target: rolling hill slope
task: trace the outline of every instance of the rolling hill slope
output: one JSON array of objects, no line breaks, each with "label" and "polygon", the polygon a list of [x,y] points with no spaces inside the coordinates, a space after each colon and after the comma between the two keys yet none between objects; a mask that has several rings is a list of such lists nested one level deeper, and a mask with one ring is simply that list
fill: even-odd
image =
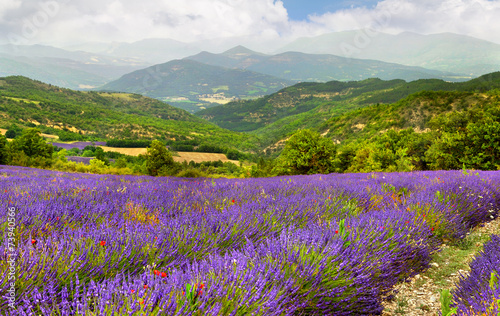
[{"label": "rolling hill slope", "polygon": [[14,124],[24,127],[32,127],[37,126],[45,133],[77,139],[88,139],[105,140],[111,138],[147,139],[182,140],[194,139],[216,145],[233,145],[241,149],[241,145],[249,136],[223,129],[194,116],[185,111],[171,106],[163,102],[135,94],[86,92],[75,91],[61,88],[23,77],[0,78],[0,128],[7,128]]},{"label": "rolling hill slope", "polygon": [[[378,79],[372,79],[356,82],[301,83],[284,89],[277,93],[256,100],[241,102],[235,102],[197,112],[196,115],[215,123],[222,127],[234,130],[250,132],[262,140],[262,145],[266,147],[276,143],[283,139],[290,133],[300,128],[309,128],[318,129],[327,121],[342,114],[375,104],[392,104],[413,94],[423,91],[486,91],[500,87],[500,72],[487,75],[462,83],[451,83],[440,80],[419,80],[411,82],[400,80],[385,81]],[[329,129],[325,127],[320,130],[324,132]]]}]

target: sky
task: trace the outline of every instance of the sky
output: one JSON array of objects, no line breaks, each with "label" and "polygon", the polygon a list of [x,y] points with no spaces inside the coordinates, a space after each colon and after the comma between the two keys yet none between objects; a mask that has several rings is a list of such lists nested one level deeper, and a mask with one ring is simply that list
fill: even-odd
[{"label": "sky", "polygon": [[18,45],[25,44],[46,44],[60,46],[91,42],[132,42],[147,38],[168,38],[184,42],[190,42],[229,39],[262,46],[288,42],[300,37],[310,37],[332,32],[363,29],[392,34],[408,31],[423,34],[431,34],[447,32],[462,34],[500,43],[500,0],[392,0],[370,1],[355,0],[351,1],[298,0],[86,0],[0,0],[0,42]]}]

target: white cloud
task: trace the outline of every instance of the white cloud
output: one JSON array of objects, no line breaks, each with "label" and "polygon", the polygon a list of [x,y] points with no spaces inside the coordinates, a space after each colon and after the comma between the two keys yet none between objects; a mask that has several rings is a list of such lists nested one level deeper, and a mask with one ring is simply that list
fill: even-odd
[{"label": "white cloud", "polygon": [[371,9],[363,8],[357,8],[329,13],[318,16],[311,16],[310,21],[319,27],[334,31],[340,31],[367,28],[373,28],[381,32],[398,33],[405,31],[427,34],[449,32],[472,36],[500,43],[500,0],[474,0],[385,0],[378,3],[376,7]]},{"label": "white cloud", "polygon": [[225,38],[241,38],[243,45],[248,41],[261,41],[265,43],[277,43],[281,40],[289,40],[303,36],[314,36],[323,33],[364,28],[374,28],[380,31],[394,34],[404,31],[411,31],[425,34],[447,32],[454,32],[500,42],[500,0],[382,0],[373,8],[360,7],[312,16],[305,22],[290,21],[286,9],[281,1],[267,0],[153,0],[142,1],[130,0],[2,0],[0,7],[0,34],[9,35],[7,39],[27,44],[40,43],[74,43],[88,41],[135,41],[146,38],[170,38],[185,42]]}]

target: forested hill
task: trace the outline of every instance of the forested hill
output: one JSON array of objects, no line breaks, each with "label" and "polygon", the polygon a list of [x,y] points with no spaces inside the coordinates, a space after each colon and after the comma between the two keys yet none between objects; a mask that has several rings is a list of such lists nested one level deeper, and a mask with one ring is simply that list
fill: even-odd
[{"label": "forested hill", "polygon": [[243,134],[225,130],[194,116],[183,110],[171,106],[163,102],[135,94],[115,93],[82,92],[61,88],[23,77],[17,76],[0,78],[0,128],[8,128],[14,124],[21,128],[38,126],[42,132],[59,136],[63,139],[70,140],[123,138],[154,139],[154,138],[183,140],[196,139],[206,143],[226,145],[230,143],[238,146],[248,137]]},{"label": "forested hill", "polygon": [[[323,83],[302,83],[283,89],[278,92],[256,100],[234,102],[197,112],[195,115],[208,120],[222,127],[237,131],[254,131],[258,134],[274,134],[274,132],[267,132],[266,127],[273,123],[286,118],[286,120],[280,123],[280,128],[288,133],[298,127],[312,127],[333,116],[373,104],[382,103],[394,103],[414,93],[422,91],[487,91],[493,88],[500,88],[500,72],[489,74],[463,83],[452,83],[435,79],[425,79],[408,82],[401,80],[386,81],[378,79],[369,79],[361,81],[344,82],[334,81]],[[307,117],[307,122],[303,121],[303,117]],[[291,123],[291,128],[286,127]]]}]

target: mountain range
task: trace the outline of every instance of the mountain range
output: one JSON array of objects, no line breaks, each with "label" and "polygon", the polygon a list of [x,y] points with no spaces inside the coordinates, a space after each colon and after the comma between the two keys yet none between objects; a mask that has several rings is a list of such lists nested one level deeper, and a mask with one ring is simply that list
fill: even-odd
[{"label": "mountain range", "polygon": [[297,82],[309,81],[324,82],[334,80],[344,81],[355,80],[361,80],[375,77],[386,80],[395,79],[401,79],[409,81],[418,79],[435,78],[453,80],[456,75],[434,70],[430,70],[420,67],[413,67],[373,60],[367,60],[348,58],[326,54],[308,54],[297,52],[289,52],[273,55],[268,55],[252,51],[242,46],[238,46],[220,54],[204,52],[186,58],[206,64],[236,69],[245,69]]},{"label": "mountain range", "polygon": [[450,33],[424,35],[408,32],[393,35],[365,30],[357,30],[324,34],[316,37],[298,39],[280,48],[277,52],[298,51],[311,54],[330,54],[353,58],[378,60],[412,66],[416,66],[449,72],[458,73],[474,77],[500,70],[500,45],[495,43],[467,36]]},{"label": "mountain range", "polygon": [[[298,82],[356,81],[371,78],[379,78],[384,80],[401,79],[408,81],[433,78],[448,81],[463,81],[500,69],[500,45],[486,41],[450,33],[427,35],[408,33],[393,35],[364,30],[325,34],[315,37],[298,39],[272,52],[260,53],[239,45],[218,54],[201,50],[209,43],[185,43],[169,39],[148,39],[131,43],[85,43],[64,49],[43,45],[0,45],[0,76],[21,75],[62,87],[82,90],[91,89],[137,93],[156,98],[193,113],[200,110],[240,99],[252,99],[272,93]],[[221,50],[231,42],[215,41],[211,45]]]}]

